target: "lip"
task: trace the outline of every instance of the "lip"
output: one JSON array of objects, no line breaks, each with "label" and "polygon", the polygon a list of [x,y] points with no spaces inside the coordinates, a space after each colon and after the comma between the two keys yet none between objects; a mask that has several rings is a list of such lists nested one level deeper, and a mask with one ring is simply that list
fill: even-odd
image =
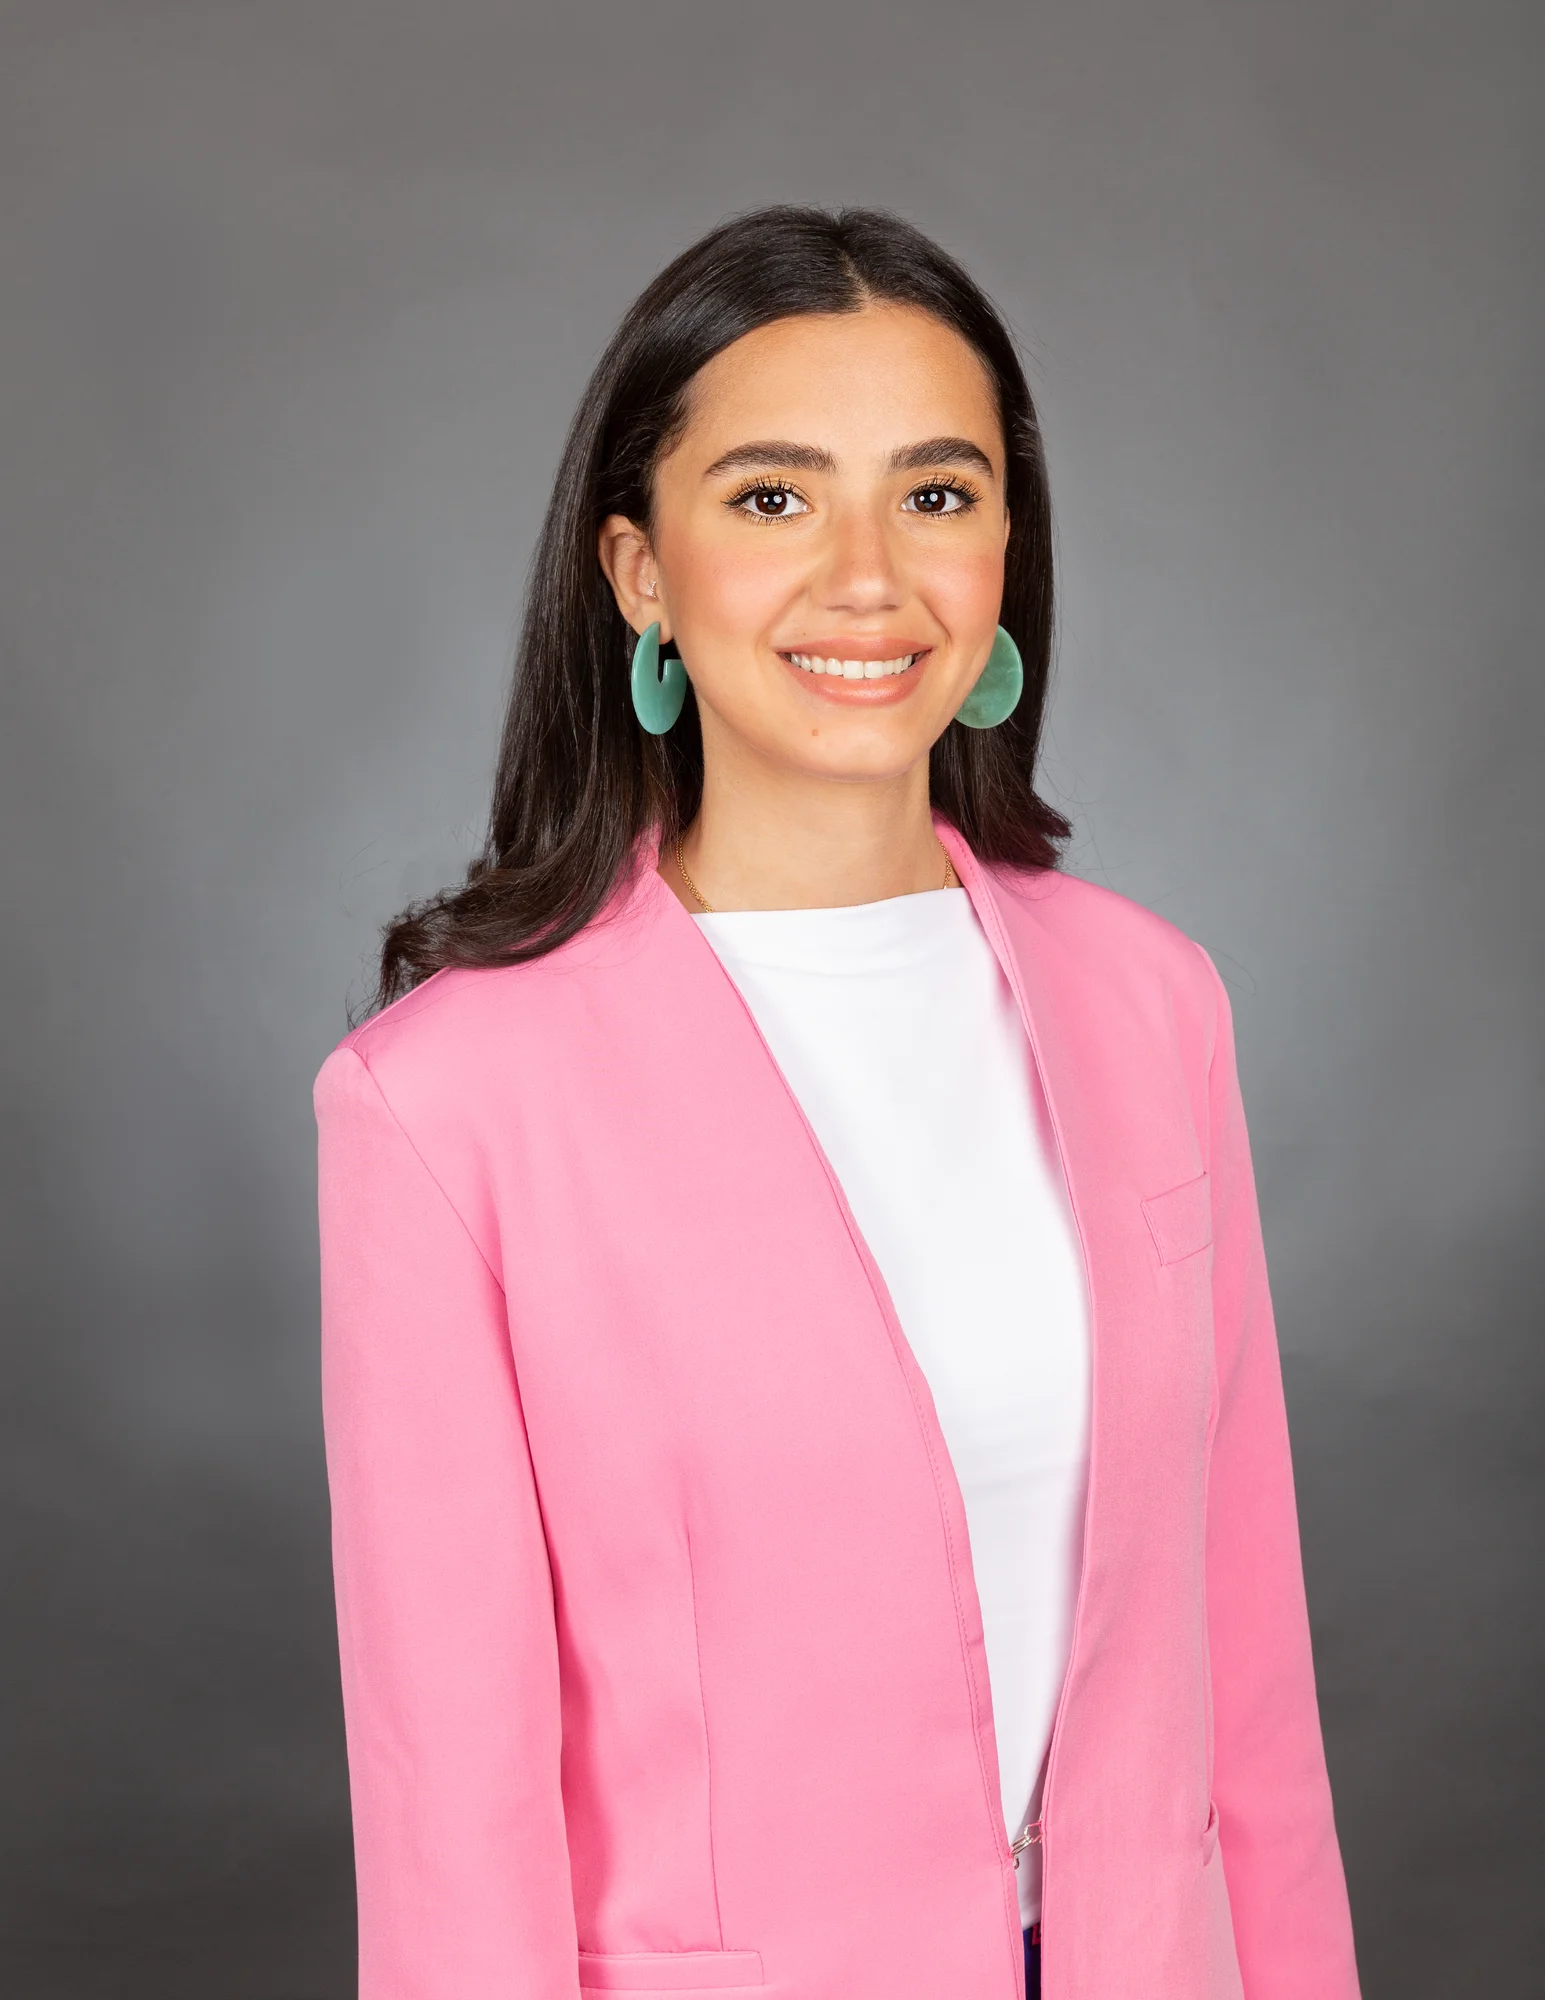
[{"label": "lip", "polygon": [[[894,638],[835,638],[802,642],[799,646],[777,650],[784,667],[809,693],[825,701],[850,706],[885,706],[903,700],[916,688],[932,647]],[[795,657],[868,662],[889,661],[912,656],[911,666],[881,677],[851,678],[812,671],[796,664]]]},{"label": "lip", "polygon": [[838,635],[818,635],[777,650],[786,658],[794,654],[846,660],[887,660],[931,650],[927,643],[901,634],[862,638]]}]

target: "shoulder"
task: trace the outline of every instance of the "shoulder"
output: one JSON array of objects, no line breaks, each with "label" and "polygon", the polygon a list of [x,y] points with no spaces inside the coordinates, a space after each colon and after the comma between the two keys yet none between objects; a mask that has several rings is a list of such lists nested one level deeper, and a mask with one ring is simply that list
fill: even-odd
[{"label": "shoulder", "polygon": [[410,1080],[416,1072],[440,1071],[484,1011],[487,980],[500,974],[443,969],[344,1035],[326,1057],[316,1077],[313,1094],[319,1113],[336,1103],[379,1094],[382,1080]]},{"label": "shoulder", "polygon": [[650,942],[650,907],[646,898],[620,898],[566,942],[540,956],[505,966],[442,969],[344,1036],[323,1061],[312,1090],[319,1121],[346,1105],[381,1103],[401,1122],[420,1130],[476,1113],[496,1080],[516,1089],[569,1051],[617,978]]},{"label": "shoulder", "polygon": [[1059,870],[1026,871],[991,865],[988,871],[997,885],[1034,914],[1044,927],[1101,951],[1135,952],[1156,969],[1192,969],[1206,957],[1200,944],[1175,923],[1120,891]]},{"label": "shoulder", "polygon": [[335,1105],[379,1098],[401,1120],[427,1109],[475,1098],[495,1056],[529,1043],[546,1014],[562,1012],[553,1002],[553,986],[562,976],[561,966],[541,959],[508,967],[443,969],[344,1036],[327,1056],[316,1077],[313,1096],[319,1118]]},{"label": "shoulder", "polygon": [[1052,954],[1076,976],[1096,980],[1105,991],[1120,991],[1149,1008],[1159,1004],[1196,1030],[1210,1050],[1229,1008],[1226,989],[1206,948],[1178,925],[1122,892],[1058,870],[1028,871],[992,866],[987,869],[1010,921],[1027,926],[1044,953]]}]

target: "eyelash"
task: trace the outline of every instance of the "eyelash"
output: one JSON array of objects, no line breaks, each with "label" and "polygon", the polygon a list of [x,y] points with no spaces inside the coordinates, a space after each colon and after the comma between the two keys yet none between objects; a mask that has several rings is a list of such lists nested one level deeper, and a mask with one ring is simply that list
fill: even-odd
[{"label": "eyelash", "polygon": [[950,510],[956,513],[966,513],[980,502],[981,492],[965,479],[957,476],[946,476],[925,481],[909,493],[908,498],[918,492],[933,490],[956,493],[963,503],[958,509]]},{"label": "eyelash", "polygon": [[[725,504],[732,510],[743,509],[746,501],[758,494],[779,492],[805,499],[792,484],[784,480],[774,479],[751,482],[728,499]],[[760,524],[773,525],[782,517],[756,514],[753,510],[745,509],[746,517]]]},{"label": "eyelash", "polygon": [[[932,490],[952,492],[959,496],[962,504],[949,512],[962,515],[980,503],[981,493],[969,482],[954,475],[926,480],[909,491],[908,498],[920,492]],[[745,502],[757,494],[778,492],[787,493],[802,500],[806,498],[790,482],[780,479],[752,481],[724,503],[732,510],[744,509]],[[745,517],[764,525],[775,525],[786,517],[758,514],[747,508]],[[943,518],[937,515],[923,518]]]}]

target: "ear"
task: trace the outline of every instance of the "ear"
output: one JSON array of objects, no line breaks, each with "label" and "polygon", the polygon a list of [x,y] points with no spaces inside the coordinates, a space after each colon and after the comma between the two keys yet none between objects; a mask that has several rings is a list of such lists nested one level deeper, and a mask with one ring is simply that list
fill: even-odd
[{"label": "ear", "polygon": [[603,522],[598,539],[598,557],[624,619],[636,633],[643,633],[651,623],[660,623],[662,642],[672,637],[663,584],[652,550],[642,529],[622,515],[611,515]]}]

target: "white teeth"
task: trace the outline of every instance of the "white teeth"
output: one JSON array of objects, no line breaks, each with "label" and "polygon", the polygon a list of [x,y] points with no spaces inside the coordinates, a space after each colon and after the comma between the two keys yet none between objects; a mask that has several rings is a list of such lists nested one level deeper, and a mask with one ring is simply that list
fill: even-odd
[{"label": "white teeth", "polygon": [[853,680],[889,677],[908,671],[918,656],[911,653],[882,661],[844,660],[819,656],[792,653],[786,656],[798,667],[809,673]]}]

